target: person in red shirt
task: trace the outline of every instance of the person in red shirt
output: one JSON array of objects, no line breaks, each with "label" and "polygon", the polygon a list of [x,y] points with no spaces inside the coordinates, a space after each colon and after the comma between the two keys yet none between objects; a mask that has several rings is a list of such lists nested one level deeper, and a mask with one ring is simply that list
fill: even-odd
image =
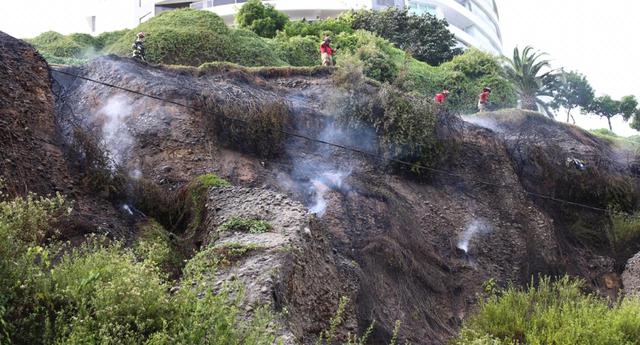
[{"label": "person in red shirt", "polygon": [[436,103],[440,104],[444,103],[449,94],[449,91],[445,89],[441,92],[435,95],[434,100]]},{"label": "person in red shirt", "polygon": [[330,45],[331,41],[329,36],[325,35],[322,43],[320,46],[321,57],[322,65],[325,66],[333,66],[333,50]]},{"label": "person in red shirt", "polygon": [[489,97],[491,93],[491,88],[487,87],[485,87],[482,92],[479,96],[478,106],[479,112],[483,112],[487,110],[487,106],[489,101]]}]

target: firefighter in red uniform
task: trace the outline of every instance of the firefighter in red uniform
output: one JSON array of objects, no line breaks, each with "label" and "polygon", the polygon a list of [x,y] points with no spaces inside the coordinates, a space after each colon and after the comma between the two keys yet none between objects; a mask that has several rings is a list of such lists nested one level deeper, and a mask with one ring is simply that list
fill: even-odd
[{"label": "firefighter in red uniform", "polygon": [[487,106],[489,102],[489,97],[491,93],[491,88],[487,87],[485,87],[482,92],[479,96],[478,106],[479,112],[483,112],[487,111]]},{"label": "firefighter in red uniform", "polygon": [[437,104],[443,104],[450,92],[446,89],[441,92],[435,95],[434,100]]},{"label": "firefighter in red uniform", "polygon": [[322,43],[320,47],[322,65],[325,66],[333,66],[333,50],[330,45],[331,41],[329,36],[325,35]]}]

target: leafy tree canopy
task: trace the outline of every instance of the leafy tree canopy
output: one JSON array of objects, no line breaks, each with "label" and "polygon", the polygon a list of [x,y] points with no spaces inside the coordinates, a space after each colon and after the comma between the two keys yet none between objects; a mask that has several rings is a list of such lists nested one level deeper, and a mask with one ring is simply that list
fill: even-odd
[{"label": "leafy tree canopy", "polygon": [[455,56],[461,54],[462,50],[455,47],[457,43],[455,37],[448,29],[448,23],[429,14],[424,14],[419,16],[409,14],[407,9],[391,8],[383,11],[369,10],[353,11],[345,15],[345,20],[350,21],[353,29],[362,29],[373,32],[382,37],[387,39],[419,60],[435,66],[450,60]]},{"label": "leafy tree canopy", "polygon": [[236,21],[241,28],[245,28],[250,30],[262,37],[272,38],[275,37],[278,30],[283,30],[289,20],[287,15],[277,10],[270,4],[264,4],[259,0],[250,0],[241,7],[236,16]]},{"label": "leafy tree canopy", "polygon": [[[575,71],[563,72],[559,81],[558,87],[555,93],[554,98],[550,105],[555,111],[562,107],[567,110],[567,122],[569,122],[571,110],[577,107],[587,108],[593,101],[594,97],[594,91],[585,76]],[[575,123],[575,118],[573,122]]]}]

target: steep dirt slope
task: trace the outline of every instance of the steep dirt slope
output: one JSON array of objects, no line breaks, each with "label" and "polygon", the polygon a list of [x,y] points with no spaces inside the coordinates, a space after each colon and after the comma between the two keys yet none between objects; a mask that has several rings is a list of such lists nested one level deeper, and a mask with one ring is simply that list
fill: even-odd
[{"label": "steep dirt slope", "polygon": [[[567,271],[581,275],[598,287],[606,275],[613,273],[613,261],[595,254],[566,239],[566,229],[558,226],[544,204],[531,198],[522,187],[532,185],[536,174],[523,175],[508,140],[491,130],[466,124],[458,154],[441,167],[457,176],[435,174],[427,183],[392,174],[387,167],[362,155],[293,137],[287,139],[282,155],[269,159],[258,158],[222,145],[211,130],[209,119],[217,115],[199,109],[204,98],[223,104],[262,104],[275,101],[288,104],[292,114],[288,130],[331,141],[362,147],[373,137],[333,127],[331,97],[332,79],[322,71],[312,77],[289,72],[274,73],[247,73],[235,70],[211,72],[144,65],[124,58],[102,57],[81,68],[67,68],[66,71],[171,100],[188,106],[184,107],[56,73],[54,77],[62,88],[60,121],[66,124],[65,133],[70,133],[69,123],[77,123],[105,141],[105,147],[130,175],[150,179],[167,190],[175,190],[202,173],[213,172],[241,186],[284,193],[313,211],[302,219],[294,217],[298,231],[283,230],[287,240],[273,269],[273,278],[258,275],[259,285],[276,307],[286,312],[289,328],[298,341],[307,342],[328,325],[342,295],[351,298],[343,331],[363,331],[375,319],[376,327],[370,343],[382,344],[389,339],[395,320],[402,320],[401,337],[415,344],[444,344],[456,331],[475,304],[475,297],[484,281],[527,283],[537,273],[560,274]],[[215,234],[215,227],[236,209],[247,214],[242,198],[222,197],[213,189],[210,196],[207,231]],[[247,272],[256,267],[251,256],[237,263],[236,272]],[[591,137],[581,144],[596,151],[602,144]],[[266,203],[262,212],[277,212],[279,204]],[[554,130],[561,134],[577,130],[558,125]],[[225,203],[225,210],[217,210],[214,201]],[[214,244],[217,238],[203,237]],[[265,194],[268,199],[278,194]]]},{"label": "steep dirt slope", "polygon": [[81,178],[70,167],[70,163],[64,152],[66,140],[60,130],[55,116],[56,110],[55,96],[52,92],[52,80],[47,62],[27,43],[0,32],[0,177],[4,178],[6,191],[10,196],[23,195],[32,192],[45,196],[60,192],[75,201],[74,213],[69,223],[60,226],[65,229],[62,239],[73,239],[84,233],[96,232],[121,236],[127,232],[126,220],[120,219],[121,213],[108,202],[95,197],[95,192],[84,188]]},{"label": "steep dirt slope", "polygon": [[58,191],[68,192],[72,181],[70,177],[60,148],[53,116],[55,104],[51,89],[51,81],[46,62],[30,45],[0,32],[0,105],[0,176],[4,177],[7,183],[7,190],[12,194],[25,194],[30,191],[46,194]]}]

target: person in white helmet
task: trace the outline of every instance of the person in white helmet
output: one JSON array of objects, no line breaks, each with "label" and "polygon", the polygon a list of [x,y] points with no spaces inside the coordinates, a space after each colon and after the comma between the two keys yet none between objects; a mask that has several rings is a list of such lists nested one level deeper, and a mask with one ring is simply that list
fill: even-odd
[{"label": "person in white helmet", "polygon": [[132,51],[133,49],[132,57],[136,59],[138,59],[142,61],[146,61],[145,56],[144,42],[145,38],[145,33],[143,32],[139,32],[136,37],[136,41],[132,44]]}]

